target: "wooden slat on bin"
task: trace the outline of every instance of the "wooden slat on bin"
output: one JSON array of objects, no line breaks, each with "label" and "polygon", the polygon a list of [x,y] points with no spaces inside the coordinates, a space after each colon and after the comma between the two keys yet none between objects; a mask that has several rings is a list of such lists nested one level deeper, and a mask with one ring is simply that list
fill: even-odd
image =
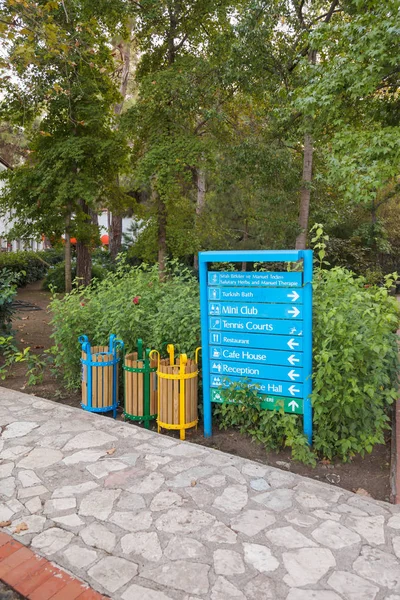
[{"label": "wooden slat on bin", "polygon": [[[98,372],[97,367],[93,366],[91,367],[92,371],[92,407],[97,409],[98,405],[98,395],[97,390],[98,376]],[[94,362],[96,359],[92,352],[92,361]],[[93,350],[97,350],[95,347]]]},{"label": "wooden slat on bin", "polygon": [[[180,383],[177,379],[173,381],[173,414],[171,423],[175,424],[179,424],[180,406],[179,407],[180,402],[179,393],[180,387]],[[179,368],[175,366],[172,370],[173,374],[178,375],[179,373]]]},{"label": "wooden slat on bin", "polygon": [[[132,374],[132,392],[133,406],[133,410],[132,414],[137,416],[138,406],[138,375],[135,371]],[[137,360],[132,360],[132,364],[131,362],[133,368],[137,368]]]},{"label": "wooden slat on bin", "polygon": [[[108,384],[108,399],[109,405],[112,405],[113,403],[112,384],[113,386],[113,367],[114,366],[110,365],[107,368],[109,373]],[[109,354],[109,361],[111,362],[114,358],[112,354]]]},{"label": "wooden slat on bin", "polygon": [[[86,365],[82,364],[82,403],[83,405],[87,405],[87,369]],[[86,361],[86,354],[82,350],[81,354],[81,358]]]},{"label": "wooden slat on bin", "polygon": [[[156,387],[157,383],[157,376],[156,372],[151,372],[150,375],[150,414],[155,415],[157,412],[157,391]],[[150,362],[150,368],[157,368],[157,360],[153,358]]]},{"label": "wooden slat on bin", "polygon": [[[143,400],[144,394],[144,382],[143,373],[138,373],[138,385],[137,400],[138,410],[137,415],[139,416],[143,416],[143,412],[144,404]],[[143,366],[143,361],[137,361],[137,368],[142,370]]]},{"label": "wooden slat on bin", "polygon": [[[109,366],[102,367],[103,373],[103,406],[111,406],[112,404],[112,399],[109,395],[109,381],[110,375],[109,370]],[[103,362],[108,362],[112,360],[111,355],[107,353],[108,354],[105,354],[103,358]]]},{"label": "wooden slat on bin", "polygon": [[[104,367],[100,366],[97,367],[98,379],[98,406],[99,408],[103,408],[104,404]],[[103,361],[104,355],[100,354],[96,357],[96,362],[98,363],[102,363]]]},{"label": "wooden slat on bin", "polygon": [[[193,420],[197,420],[198,416],[198,375],[194,380],[194,391],[193,410],[194,408]],[[195,363],[195,370],[198,370],[198,365],[199,364]]]},{"label": "wooden slat on bin", "polygon": [[[159,388],[159,420],[163,422],[166,422],[166,417],[164,409],[165,397],[165,391],[166,381],[165,379],[160,377],[158,382]],[[165,367],[163,361],[161,361],[160,366],[160,373],[164,373],[165,371]]]},{"label": "wooden slat on bin", "polygon": [[[173,407],[173,381],[170,379],[166,379],[165,402],[164,408],[166,420],[167,423],[172,423]],[[172,374],[173,370],[171,366],[166,366],[165,371],[168,375]]]},{"label": "wooden slat on bin", "polygon": [[[186,379],[184,383],[185,387],[185,423],[191,421],[190,416],[191,418],[191,407],[192,385],[192,379]],[[186,365],[185,372],[187,374],[191,373],[191,369],[192,369],[190,360],[189,359]]]}]

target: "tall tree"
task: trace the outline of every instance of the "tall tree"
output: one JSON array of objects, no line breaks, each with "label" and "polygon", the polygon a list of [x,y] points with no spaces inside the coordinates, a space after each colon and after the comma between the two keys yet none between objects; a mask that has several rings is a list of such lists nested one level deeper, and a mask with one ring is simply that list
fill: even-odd
[{"label": "tall tree", "polygon": [[[25,228],[49,235],[58,234],[64,227],[67,239],[73,234],[77,237],[77,274],[84,286],[91,281],[91,249],[98,239],[98,228],[92,223],[91,212],[99,209],[101,204],[113,197],[118,170],[126,154],[126,147],[121,135],[114,127],[113,106],[121,99],[111,78],[113,63],[105,24],[107,13],[96,16],[84,0],[79,2],[49,3],[36,7],[30,2],[19,4],[5,2],[5,18],[1,21],[9,23],[8,64],[17,80],[8,80],[5,99],[2,104],[3,113],[27,125],[27,116],[39,118],[39,129],[32,128],[29,160],[10,174],[8,181],[8,191],[2,204],[17,210],[20,231]],[[115,16],[111,12],[108,19],[112,24]],[[37,16],[43,14],[43,23],[37,21]],[[66,273],[66,283],[69,287],[69,277]],[[69,259],[66,255],[66,265],[68,270]]]},{"label": "tall tree", "polygon": [[[119,41],[116,45],[114,52],[118,66],[117,75],[119,82],[119,90],[121,98],[114,107],[115,116],[119,117],[123,109],[128,89],[128,85],[131,72],[132,63],[131,59],[133,39],[132,41],[133,22],[131,21],[127,28],[127,38]],[[111,218],[109,230],[109,248],[112,259],[115,260],[122,247],[122,207],[115,207],[111,214]],[[117,186],[120,187],[120,179],[117,175]]]},{"label": "tall tree", "polygon": [[133,161],[136,184],[139,189],[147,189],[152,205],[152,217],[156,222],[159,265],[162,272],[169,249],[171,236],[175,237],[176,224],[181,221],[182,208],[185,204],[190,206],[190,222],[186,226],[190,231],[195,220],[196,205],[193,199],[194,186],[193,173],[201,170],[209,154],[207,124],[220,118],[222,105],[232,92],[233,84],[228,78],[223,80],[222,74],[227,68],[221,56],[226,56],[226,39],[232,34],[229,7],[233,4],[225,0],[216,4],[213,0],[199,0],[189,2],[180,0],[163,0],[156,3],[151,0],[146,0],[140,3],[136,32],[141,58],[137,71],[138,97],[136,104],[126,115],[126,122],[133,139]]}]

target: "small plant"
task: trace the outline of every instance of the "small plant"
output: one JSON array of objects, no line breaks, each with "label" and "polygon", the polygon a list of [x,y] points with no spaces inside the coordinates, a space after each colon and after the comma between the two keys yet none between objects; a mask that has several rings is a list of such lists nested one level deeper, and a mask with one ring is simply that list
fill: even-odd
[{"label": "small plant", "polygon": [[29,347],[25,348],[22,352],[18,350],[14,342],[13,336],[0,336],[0,357],[2,360],[0,366],[0,377],[3,381],[7,377],[13,364],[16,363],[26,361],[28,357],[30,349]]},{"label": "small plant", "polygon": [[23,273],[18,274],[4,268],[0,269],[0,334],[10,333],[11,327],[11,323],[14,312],[12,307],[12,303],[16,295],[18,282]]},{"label": "small plant", "polygon": [[283,401],[277,410],[267,410],[261,407],[263,396],[259,394],[258,386],[254,385],[249,386],[249,381],[245,379],[237,383],[231,383],[229,387],[221,390],[223,404],[216,404],[214,408],[214,414],[218,419],[220,429],[226,429],[230,427],[237,427],[241,434],[249,435],[253,441],[261,444],[268,450],[278,450],[284,447],[290,447],[293,459],[314,466],[317,458],[308,445],[306,436],[302,433],[302,420],[299,416],[286,414],[283,410]]},{"label": "small plant", "polygon": [[46,366],[46,357],[42,355],[38,355],[30,352],[27,354],[28,368],[26,375],[28,378],[26,386],[34,386],[42,383],[44,375],[44,371]]}]

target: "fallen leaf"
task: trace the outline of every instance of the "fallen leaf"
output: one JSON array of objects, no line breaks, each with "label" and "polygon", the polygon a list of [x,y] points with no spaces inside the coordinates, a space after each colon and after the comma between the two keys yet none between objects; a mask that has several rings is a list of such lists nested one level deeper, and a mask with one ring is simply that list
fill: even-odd
[{"label": "fallen leaf", "polygon": [[370,496],[369,492],[362,488],[357,488],[352,491],[358,495],[369,497],[371,497],[371,494]]},{"label": "fallen leaf", "polygon": [[36,345],[32,347],[35,349],[40,349],[44,348],[44,345]]},{"label": "fallen leaf", "polygon": [[2,528],[10,526],[13,523],[9,520],[7,521],[1,521],[0,524],[0,528]]},{"label": "fallen leaf", "polygon": [[116,452],[116,448],[110,448],[112,449],[107,450],[106,454],[111,455],[112,455]]},{"label": "fallen leaf", "polygon": [[330,465],[331,463],[332,462],[328,459],[324,458],[320,461],[320,464],[325,465]]},{"label": "fallen leaf", "polygon": [[21,317],[22,320],[28,320],[29,318],[29,316],[25,316],[27,317]]},{"label": "fallen leaf", "polygon": [[17,534],[21,532],[21,531],[25,531],[29,529],[27,524],[25,522],[21,522],[23,523],[18,524],[13,532]]}]

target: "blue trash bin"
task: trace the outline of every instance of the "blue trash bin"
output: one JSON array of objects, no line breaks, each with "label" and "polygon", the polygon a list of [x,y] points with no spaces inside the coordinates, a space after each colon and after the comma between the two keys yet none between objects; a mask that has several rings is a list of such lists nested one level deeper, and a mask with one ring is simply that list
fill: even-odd
[{"label": "blue trash bin", "polygon": [[78,338],[82,348],[81,364],[82,362],[82,400],[81,405],[83,409],[92,412],[102,413],[112,411],[115,419],[118,405],[118,382],[119,372],[118,365],[121,359],[122,352],[124,345],[121,340],[117,340],[115,335],[111,334],[109,338],[109,342],[108,346],[91,346],[88,338],[85,334]]}]

